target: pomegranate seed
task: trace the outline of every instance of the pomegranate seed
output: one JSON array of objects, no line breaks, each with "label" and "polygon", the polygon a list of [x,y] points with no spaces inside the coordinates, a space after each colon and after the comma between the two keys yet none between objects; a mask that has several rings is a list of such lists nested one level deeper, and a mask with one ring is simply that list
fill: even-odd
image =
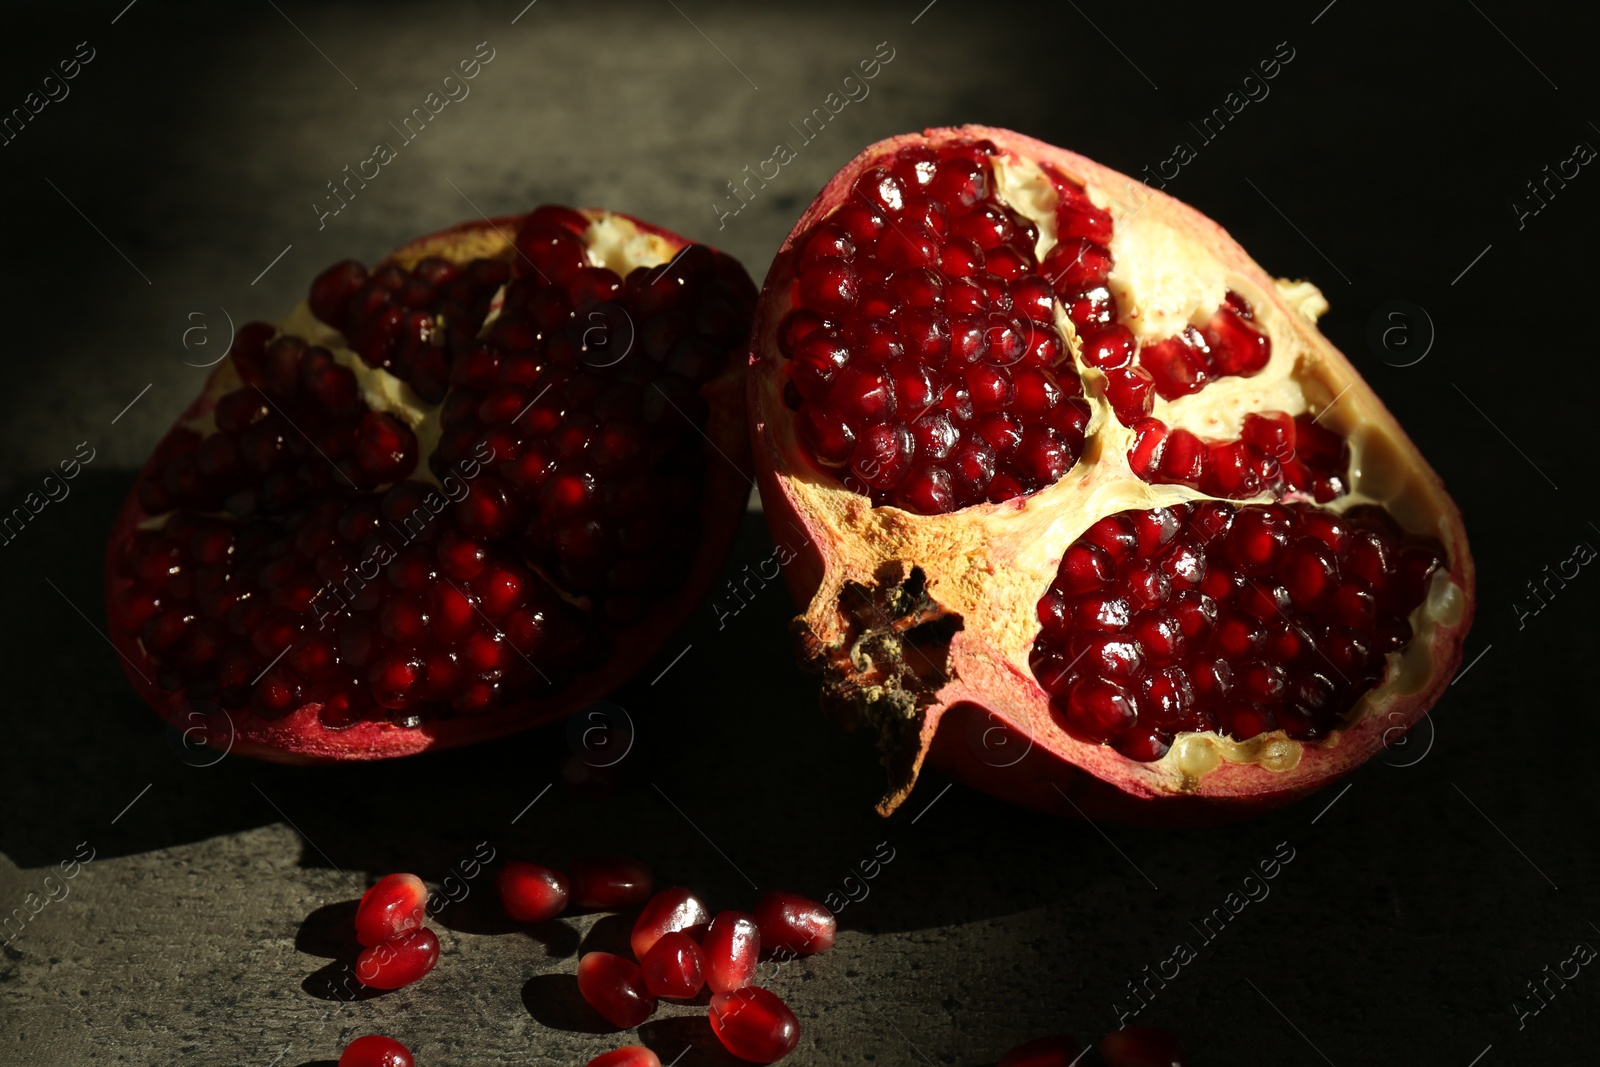
[{"label": "pomegranate seed", "polygon": [[569,883],[566,875],[552,868],[520,861],[510,861],[502,869],[498,879],[499,895],[508,915],[521,922],[541,923],[550,920],[565,910],[569,897]]},{"label": "pomegranate seed", "polygon": [[429,892],[425,884],[415,874],[395,873],[386,876],[366,891],[359,903],[355,919],[357,941],[364,946],[374,946],[416,929],[422,925]]},{"label": "pomegranate seed", "polygon": [[706,983],[714,993],[724,993],[750,985],[754,979],[758,965],[761,942],[759,928],[754,917],[740,912],[726,911],[717,913],[701,942]]},{"label": "pomegranate seed", "polygon": [[1210,352],[1202,335],[1192,327],[1185,327],[1180,333],[1171,338],[1145,347],[1140,353],[1140,362],[1152,374],[1157,392],[1165,399],[1173,399],[1198,392],[1209,383],[1211,376],[1208,369]]},{"label": "pomegranate seed", "polygon": [[644,1046],[630,1045],[601,1054],[588,1062],[587,1067],[661,1067],[661,1062],[656,1053]]},{"label": "pomegranate seed", "polygon": [[634,1027],[645,1021],[655,1010],[655,998],[648,989],[638,966],[625,958],[607,952],[588,952],[580,959],[577,972],[579,989],[585,1000],[602,1016],[615,1027],[626,1029]]},{"label": "pomegranate seed", "polygon": [[1126,425],[1130,425],[1151,412],[1154,399],[1154,380],[1149,370],[1142,366],[1134,364],[1108,372],[1106,379],[1106,395],[1118,419]]},{"label": "pomegranate seed", "polygon": [[1057,243],[1047,255],[1041,266],[1042,271],[1061,297],[1103,284],[1111,269],[1111,257],[1108,249],[1098,243],[1081,238],[1068,238]]},{"label": "pomegranate seed", "polygon": [[575,907],[597,909],[617,909],[641,903],[650,897],[654,876],[645,864],[627,857],[603,856],[578,859],[570,865],[571,902]]},{"label": "pomegranate seed", "polygon": [[1101,1042],[1100,1053],[1108,1067],[1185,1067],[1186,1060],[1177,1037],[1169,1031],[1153,1028],[1129,1027],[1109,1033]]},{"label": "pomegranate seed", "polygon": [[801,895],[780,891],[769,891],[757,903],[752,912],[760,932],[760,945],[769,951],[808,955],[827,950],[833,944],[836,932],[836,920],[832,912],[823,905]]},{"label": "pomegranate seed", "polygon": [[631,936],[631,947],[636,959],[643,961],[656,941],[669,932],[686,931],[696,939],[704,933],[711,917],[704,904],[689,890],[680,886],[659,891],[648,901],[635,923]]},{"label": "pomegranate seed", "polygon": [[338,1067],[414,1067],[414,1057],[403,1044],[389,1037],[376,1035],[368,1035],[356,1039],[344,1048],[338,1061]]},{"label": "pomegranate seed", "polygon": [[1154,481],[1153,476],[1162,462],[1167,435],[1167,426],[1153,418],[1143,418],[1134,422],[1135,440],[1134,447],[1128,450],[1128,459],[1133,472],[1147,481]]},{"label": "pomegranate seed", "polygon": [[701,947],[686,933],[674,931],[662,935],[640,959],[640,968],[647,989],[654,996],[678,999],[685,999],[695,997],[705,985],[703,974],[704,967]]},{"label": "pomegranate seed", "polygon": [[[1081,352],[1084,363],[1089,366],[1108,371],[1127,367],[1133,359],[1137,345],[1130,330],[1120,325],[1113,325],[1090,334],[1084,339]],[[1147,369],[1151,369],[1150,361],[1148,357],[1141,360]]]},{"label": "pomegranate seed", "polygon": [[357,959],[356,976],[366,986],[383,990],[397,989],[415,982],[430,972],[438,962],[440,947],[436,934],[422,927],[365,949]]},{"label": "pomegranate seed", "polygon": [[1081,1054],[1081,1046],[1071,1035],[1059,1034],[1038,1038],[1011,1049],[999,1061],[996,1067],[1074,1067]]},{"label": "pomegranate seed", "polygon": [[1205,340],[1211,351],[1215,368],[1219,374],[1248,376],[1259,372],[1270,361],[1271,347],[1270,339],[1251,325],[1230,307],[1225,306],[1217,311],[1204,330]]},{"label": "pomegranate seed", "polygon": [[782,1000],[765,988],[750,986],[730,992],[715,994],[711,999],[709,1016],[712,1029],[725,1048],[739,1059],[762,1064],[775,1062],[794,1050],[799,1041],[799,1026],[794,1014]]}]

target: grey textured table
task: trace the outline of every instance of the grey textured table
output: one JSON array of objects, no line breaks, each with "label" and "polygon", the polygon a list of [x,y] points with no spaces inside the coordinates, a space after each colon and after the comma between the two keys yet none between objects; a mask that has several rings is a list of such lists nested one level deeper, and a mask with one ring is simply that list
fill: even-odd
[{"label": "grey textured table", "polygon": [[[1182,16],[1104,5],[647,3],[344,5],[111,3],[8,13],[0,107],[20,106],[62,59],[93,54],[67,88],[0,147],[5,202],[7,327],[0,477],[8,510],[85,441],[94,460],[0,555],[6,597],[0,915],[28,916],[0,951],[0,1063],[297,1064],[331,1061],[353,1035],[380,1030],[408,1041],[422,1064],[574,1064],[618,1043],[575,996],[576,954],[625,933],[618,920],[575,919],[528,936],[496,921],[488,873],[440,914],[444,961],[418,986],[349,1003],[328,992],[354,899],[373,875],[410,868],[437,884],[487,843],[499,857],[630,851],[728,906],[775,886],[825,895],[886,840],[895,857],[843,916],[838,948],[773,976],[804,1027],[793,1063],[990,1064],[1013,1043],[1059,1029],[1097,1040],[1131,1004],[1127,987],[1188,941],[1198,954],[1133,1020],[1181,1031],[1197,1064],[1593,1063],[1600,979],[1586,969],[1520,1022],[1513,1005],[1581,940],[1597,945],[1592,601],[1588,572],[1519,621],[1524,583],[1599,536],[1588,492],[1595,381],[1590,244],[1600,183],[1584,171],[1534,214],[1524,183],[1599,136],[1580,107],[1595,98],[1589,23],[1561,25],[1552,6],[1463,5],[1423,16],[1347,3],[1195,10]],[[608,797],[589,799],[557,782],[568,739],[559,726],[486,748],[382,766],[290,770],[232,758],[196,767],[133,696],[98,628],[104,532],[138,462],[199,384],[177,341],[185,326],[276,315],[324,264],[351,254],[371,261],[410,235],[547,201],[599,204],[637,214],[734,252],[759,276],[793,219],[832,172],[871,139],[928,125],[984,120],[1069,145],[1133,174],[1159,161],[1283,39],[1296,58],[1173,182],[1172,191],[1220,218],[1271,270],[1318,280],[1335,306],[1326,323],[1458,492],[1484,575],[1470,667],[1412,739],[1334,791],[1252,823],[1186,832],[1084,826],[1016,810],[931,776],[892,820],[871,814],[880,776],[866,746],[820,720],[813,680],[793,670],[783,627],[793,608],[774,586],[721,628],[707,608],[616,701],[638,726],[626,782]],[[337,216],[312,206],[482,41],[494,54],[479,76]],[[717,221],[727,183],[771,153],[883,41],[894,58],[740,214]],[[1368,345],[1368,322],[1396,298],[1427,307],[1438,343],[1415,367]],[[668,1008],[642,1031],[667,1061],[723,1064],[698,1009]],[[1278,849],[1294,859],[1213,941],[1192,928]],[[771,552],[759,514],[750,514],[730,571]]]}]

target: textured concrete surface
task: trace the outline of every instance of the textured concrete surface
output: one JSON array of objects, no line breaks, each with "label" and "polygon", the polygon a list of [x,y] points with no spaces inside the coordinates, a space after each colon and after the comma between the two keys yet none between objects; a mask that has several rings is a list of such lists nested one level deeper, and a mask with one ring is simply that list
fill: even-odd
[{"label": "textured concrete surface", "polygon": [[[1524,587],[1600,534],[1587,487],[1595,371],[1590,245],[1600,181],[1583,170],[1534,214],[1524,185],[1589,141],[1593,24],[1539,5],[1466,5],[1421,15],[1354,3],[1198,8],[1179,16],[1113,5],[648,3],[537,1],[468,5],[113,3],[8,13],[0,107],[14,107],[85,39],[95,58],[0,154],[7,211],[0,289],[8,295],[0,480],[7,510],[86,440],[96,458],[0,555],[5,601],[0,916],[14,916],[0,955],[0,1064],[329,1063],[354,1035],[387,1031],[411,1044],[420,1064],[574,1064],[620,1043],[575,997],[576,955],[626,934],[622,921],[583,917],[520,933],[495,920],[489,873],[468,877],[474,855],[566,857],[597,848],[637,854],[720,905],[748,904],[761,888],[834,892],[886,843],[894,857],[842,913],[838,948],[770,976],[803,1023],[795,1064],[987,1064],[1022,1039],[1062,1029],[1097,1039],[1134,1003],[1127,989],[1186,942],[1196,955],[1131,1021],[1178,1029],[1200,1064],[1592,1063],[1600,981],[1587,967],[1536,1004],[1524,986],[1599,938],[1596,907],[1592,581],[1587,571],[1535,604]],[[606,204],[726,247],[760,274],[794,218],[831,172],[871,139],[969,119],[1012,126],[1137,173],[1188,139],[1199,147],[1171,188],[1220,219],[1273,271],[1317,279],[1335,305],[1326,327],[1398,413],[1462,500],[1482,572],[1482,609],[1466,652],[1476,659],[1409,744],[1355,775],[1350,786],[1244,825],[1188,832],[1092,827],[1016,810],[930,776],[892,820],[870,813],[879,778],[867,746],[820,721],[813,682],[792,669],[783,626],[792,608],[774,586],[720,628],[709,607],[616,701],[638,731],[619,790],[591,799],[558,781],[570,741],[560,726],[490,748],[374,768],[286,769],[185,750],[132,696],[98,627],[100,547],[132,469],[200,382],[181,359],[234,321],[275,315],[327,261],[376,257],[412,234],[549,200]],[[376,874],[410,868],[461,898],[439,914],[445,958],[412,989],[347,1002],[334,993],[353,900]],[[484,40],[495,55],[472,85],[323,229],[312,204]],[[895,58],[751,204],[719,230],[713,203],[886,40]],[[725,1064],[697,1008],[670,1008],[640,1032],[667,1062]],[[1189,129],[1286,39],[1296,56],[1212,144]],[[1418,348],[1372,348],[1367,331],[1400,298],[1426,308],[1438,339],[1421,363],[1423,320],[1405,320]],[[1195,927],[1269,857],[1293,853],[1267,888],[1209,942]],[[751,514],[731,570],[771,552],[759,515]]]}]

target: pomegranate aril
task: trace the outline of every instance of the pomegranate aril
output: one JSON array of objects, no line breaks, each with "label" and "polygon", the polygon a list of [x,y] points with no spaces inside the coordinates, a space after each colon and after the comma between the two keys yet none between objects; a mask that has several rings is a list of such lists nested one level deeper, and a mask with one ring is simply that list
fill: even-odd
[{"label": "pomegranate aril", "polygon": [[695,938],[704,933],[711,917],[704,905],[690,890],[682,887],[673,887],[658,892],[647,902],[634,924],[630,939],[630,946],[636,959],[642,962],[656,941],[669,933],[686,931]]},{"label": "pomegranate aril", "polygon": [[1057,1034],[1035,1039],[1009,1050],[998,1062],[997,1067],[1076,1067],[1082,1051],[1081,1046],[1071,1035]]},{"label": "pomegranate aril", "polygon": [[904,481],[895,489],[891,499],[895,505],[916,514],[927,515],[940,514],[953,510],[956,505],[956,491],[951,477],[948,471],[938,466],[928,466],[913,469]]},{"label": "pomegranate aril", "polygon": [[264,360],[266,348],[277,332],[276,327],[269,323],[255,321],[244,324],[236,333],[228,352],[242,378],[249,386],[260,387],[265,384]]},{"label": "pomegranate aril", "polygon": [[428,928],[419,928],[365,949],[358,958],[355,969],[357,979],[368,987],[386,990],[397,989],[415,982],[430,972],[438,962],[440,947],[437,936]]},{"label": "pomegranate aril", "polygon": [[518,234],[516,240],[517,259],[513,261],[513,273],[530,275],[547,284],[566,287],[588,263],[583,243],[572,232],[531,217]]},{"label": "pomegranate aril", "polygon": [[850,459],[851,472],[871,489],[882,491],[893,489],[907,476],[913,461],[915,443],[910,431],[902,424],[869,426],[860,434]]},{"label": "pomegranate aril", "polygon": [[1135,433],[1134,445],[1127,452],[1129,464],[1134,473],[1147,481],[1153,481],[1163,459],[1167,435],[1167,427],[1157,419],[1147,417],[1137,420],[1131,427]]},{"label": "pomegranate aril", "polygon": [[343,1050],[338,1061],[338,1067],[414,1067],[414,1058],[406,1046],[389,1037],[377,1035],[367,1035],[354,1040]]},{"label": "pomegranate aril", "polygon": [[1071,724],[1084,734],[1096,740],[1110,740],[1134,725],[1138,716],[1136,701],[1116,683],[1095,677],[1081,678],[1070,690],[1065,713]]},{"label": "pomegranate aril", "polygon": [[1284,412],[1252,412],[1245,415],[1241,427],[1241,439],[1257,451],[1281,460],[1288,460],[1294,456],[1297,435],[1294,420]]},{"label": "pomegranate aril", "polygon": [[1119,420],[1125,425],[1130,425],[1151,412],[1154,399],[1154,381],[1149,371],[1142,366],[1135,364],[1108,371],[1106,375],[1105,394]]},{"label": "pomegranate aril", "polygon": [[1041,265],[1041,272],[1050,282],[1058,295],[1062,297],[1104,284],[1112,265],[1109,250],[1098,243],[1081,238],[1068,238],[1057,243],[1046,256]]},{"label": "pomegranate aril", "polygon": [[1230,307],[1225,306],[1218,310],[1203,330],[1206,343],[1210,350],[1211,363],[1218,375],[1250,376],[1262,370],[1270,360],[1271,343],[1269,338],[1250,324]]},{"label": "pomegranate aril", "polygon": [[759,929],[761,947],[768,951],[804,955],[825,951],[832,946],[836,933],[836,920],[832,912],[822,904],[800,895],[783,891],[770,891],[762,896],[753,909],[753,915]]},{"label": "pomegranate aril", "polygon": [[677,999],[687,999],[696,996],[705,985],[702,950],[689,934],[675,931],[664,934],[640,957],[640,969],[647,989],[653,996]]},{"label": "pomegranate aril", "polygon": [[629,858],[613,856],[578,858],[568,868],[572,906],[593,909],[616,909],[641,903],[650,897],[653,884],[652,872],[644,863]]},{"label": "pomegranate aril", "polygon": [[501,901],[509,916],[519,921],[537,923],[551,920],[565,910],[569,899],[569,883],[566,875],[550,867],[519,861],[510,861],[502,869],[498,879],[498,889]]},{"label": "pomegranate aril", "polygon": [[[1083,361],[1087,366],[1110,372],[1126,367],[1132,362],[1136,348],[1136,343],[1130,330],[1120,325],[1113,325],[1089,334],[1083,339],[1081,353]],[[1149,360],[1143,360],[1147,370],[1150,366]]]},{"label": "pomegranate aril", "polygon": [[612,1025],[624,1029],[635,1027],[649,1018],[655,1009],[655,998],[647,988],[639,967],[623,957],[604,952],[588,952],[580,959],[577,971],[579,989],[586,1002]]},{"label": "pomegranate aril", "polygon": [[606,1052],[590,1060],[585,1067],[661,1067],[661,1062],[657,1054],[645,1046],[631,1045]]},{"label": "pomegranate aril", "polygon": [[1174,399],[1200,391],[1209,383],[1208,358],[1210,354],[1203,337],[1192,327],[1186,327],[1183,331],[1169,339],[1145,346],[1140,352],[1140,363],[1153,377],[1156,390],[1164,399]]},{"label": "pomegranate aril", "polygon": [[706,985],[715,993],[723,993],[746,987],[754,981],[762,945],[760,932],[756,919],[745,913],[726,911],[716,914],[701,942]]},{"label": "pomegranate aril", "polygon": [[1187,1062],[1177,1036],[1168,1031],[1154,1028],[1130,1027],[1111,1032],[1102,1040],[1099,1051],[1108,1067],[1186,1067]]},{"label": "pomegranate aril", "polygon": [[775,1062],[794,1050],[799,1040],[799,1022],[785,1003],[773,993],[761,987],[749,986],[734,991],[716,994],[711,998],[709,1016],[712,1030],[726,1049],[739,1059],[760,1064]]},{"label": "pomegranate aril", "polygon": [[359,903],[355,919],[357,941],[364,946],[374,946],[418,928],[422,925],[429,892],[425,884],[413,873],[388,874],[366,891]]}]

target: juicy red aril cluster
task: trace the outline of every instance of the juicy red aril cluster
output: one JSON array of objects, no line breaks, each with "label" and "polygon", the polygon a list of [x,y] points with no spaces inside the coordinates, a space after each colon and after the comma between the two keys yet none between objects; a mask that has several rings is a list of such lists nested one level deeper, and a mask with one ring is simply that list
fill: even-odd
[{"label": "juicy red aril cluster", "polygon": [[1115,261],[1109,248],[1114,225],[1109,212],[1094,205],[1084,189],[1048,164],[1043,169],[1057,192],[1057,243],[1048,251],[1040,270],[1079,335],[1082,364],[1102,370],[1106,377],[1106,397],[1120,421],[1127,425],[1152,411],[1154,382],[1153,374],[1134,359],[1139,347],[1133,334],[1120,320],[1120,302],[1107,283]]},{"label": "juicy red aril cluster", "polygon": [[162,527],[136,533],[119,563],[134,585],[113,600],[113,621],[137,634],[158,665],[157,683],[170,690],[186,689],[191,699],[276,719],[314,701],[321,722],[329,730],[380,720],[413,727],[429,716],[482,713],[502,704],[509,694],[537,692],[588,660],[596,643],[586,619],[534,573],[472,538],[430,507],[445,500],[430,486],[407,480],[380,497],[343,494],[271,521],[232,521],[177,511]]},{"label": "juicy red aril cluster", "polygon": [[[364,947],[357,960],[355,970],[358,981],[371,988],[391,990],[413,983],[432,971],[439,958],[440,947],[437,935],[422,925],[429,893],[423,882],[413,874],[399,873],[385,876],[364,894],[359,904],[355,921],[357,939]],[[376,1043],[387,1039],[365,1039]]]},{"label": "juicy red aril cluster", "polygon": [[[798,1041],[798,1021],[779,997],[753,984],[763,946],[773,956],[788,958],[823,951],[832,946],[837,925],[825,906],[795,894],[769,891],[757,904],[753,915],[728,910],[713,915],[692,891],[678,886],[651,893],[654,880],[648,866],[626,857],[598,857],[574,861],[569,871],[518,861],[506,864],[499,878],[499,894],[508,913],[518,921],[547,922],[568,906],[613,910],[643,903],[629,939],[634,959],[603,951],[586,952],[577,965],[578,988],[585,1001],[615,1027],[635,1028],[654,1014],[658,998],[688,1000],[711,988],[710,1023],[719,1040],[737,1057],[758,1063],[775,1062],[793,1049]],[[608,1067],[638,1067],[655,1062],[653,1054],[634,1046],[606,1053],[590,1062]]]},{"label": "juicy red aril cluster", "polygon": [[1292,417],[1282,412],[1251,413],[1243,417],[1240,437],[1232,441],[1205,441],[1184,428],[1171,429],[1154,417],[1144,417],[1131,424],[1136,438],[1127,455],[1134,473],[1149,483],[1186,485],[1213,496],[1242,500],[1267,491],[1280,499],[1296,493],[1324,504],[1348,493],[1349,446],[1341,436],[1319,425],[1309,412]]},{"label": "juicy red aril cluster", "polygon": [[1209,501],[1109,516],[1092,526],[1066,550],[1055,581],[1036,606],[1042,629],[1032,649],[1031,664],[1062,726],[1091,741],[1108,743],[1139,762],[1160,759],[1178,732],[1211,730],[1241,740],[1281,728],[1294,739],[1311,740],[1325,736],[1363,693],[1384,676],[1386,654],[1401,649],[1413,636],[1408,616],[1422,601],[1445,556],[1437,541],[1405,534],[1383,509],[1366,504],[1340,515],[1305,504],[1245,506]]},{"label": "juicy red aril cluster", "polygon": [[479,258],[461,267],[439,257],[424,257],[408,272],[397,264],[386,264],[370,275],[358,261],[346,260],[328,269],[313,282],[308,304],[318,319],[342,331],[349,345],[368,366],[383,369],[408,383],[422,401],[437,404],[447,392],[451,359],[477,337],[497,290],[509,280],[512,266],[507,261]]},{"label": "juicy red aril cluster", "polygon": [[838,471],[846,486],[884,504],[927,515],[1033,493],[1059,480],[1081,453],[1090,410],[1054,322],[1053,293],[1038,271],[1036,226],[998,200],[987,141],[939,148],[908,147],[859,177],[848,199],[801,242],[791,310],[779,326],[778,343],[790,371],[785,393],[804,447],[818,463]]},{"label": "juicy red aril cluster", "polygon": [[1106,374],[1106,397],[1119,421],[1130,426],[1152,412],[1155,394],[1169,400],[1198,391],[1212,380],[1225,376],[1252,376],[1265,367],[1270,358],[1271,340],[1252,325],[1253,309],[1243,297],[1232,291],[1203,329],[1189,326],[1171,339],[1140,347],[1131,330],[1121,322],[1121,305],[1107,283],[1115,261],[1109,248],[1114,223],[1109,212],[1094,205],[1083,188],[1048,164],[1044,169],[1057,194],[1057,240],[1040,267],[1079,337],[1081,362]]},{"label": "juicy red aril cluster", "polygon": [[540,209],[521,230],[503,308],[484,341],[472,343],[451,363],[451,391],[442,408],[443,434],[430,463],[439,474],[485,448],[497,457],[461,513],[476,536],[503,540],[538,566],[568,593],[594,597],[601,617],[625,623],[640,615],[647,603],[675,589],[683,574],[671,561],[688,557],[697,542],[707,407],[698,389],[725,368],[730,351],[742,344],[750,324],[755,291],[736,262],[703,246],[689,246],[661,267],[634,269],[625,280],[605,268],[588,266],[581,235],[587,222],[565,209]]},{"label": "juicy red aril cluster", "polygon": [[1271,339],[1253,325],[1253,307],[1239,294],[1229,290],[1223,304],[1203,327],[1188,326],[1171,338],[1141,347],[1138,361],[1151,374],[1155,391],[1162,398],[1170,400],[1198,392],[1213,380],[1225,376],[1250,377],[1265,368],[1271,357]]},{"label": "juicy red aril cluster", "polygon": [[140,505],[147,514],[159,515],[176,510],[223,513],[240,518],[286,513],[307,501],[335,494],[367,492],[410,476],[419,463],[418,444],[410,426],[390,414],[371,411],[364,402],[354,372],[336,362],[329,350],[286,335],[273,339],[274,329],[266,323],[249,323],[237,333],[230,355],[246,385],[219,398],[214,413],[216,432],[205,436],[186,428],[172,433],[156,456],[156,468],[139,484]]},{"label": "juicy red aril cluster", "polygon": [[[180,428],[163,442],[138,490],[143,511],[166,522],[135,534],[112,561],[116,574],[133,584],[115,595],[111,611],[121,630],[139,634],[164,689],[274,719],[315,701],[323,727],[338,729],[373,720],[415,727],[428,719],[484,713],[551,688],[605,655],[598,622],[628,623],[675,590],[697,543],[706,409],[697,389],[720,371],[748,328],[755,292],[736,263],[701,246],[689,246],[667,265],[633,270],[626,279],[588,264],[582,238],[589,220],[565,208],[541,208],[518,232],[515,262],[481,259],[460,267],[429,257],[408,272],[391,263],[370,274],[354,261],[336,264],[312,283],[312,313],[340,330],[363,361],[406,381],[423,402],[442,402],[439,446],[424,457],[412,426],[395,414],[370,410],[353,373],[327,350],[255,322],[240,329],[230,355],[245,385],[219,398],[211,435]],[[479,337],[500,287],[505,301],[488,337]]]}]

